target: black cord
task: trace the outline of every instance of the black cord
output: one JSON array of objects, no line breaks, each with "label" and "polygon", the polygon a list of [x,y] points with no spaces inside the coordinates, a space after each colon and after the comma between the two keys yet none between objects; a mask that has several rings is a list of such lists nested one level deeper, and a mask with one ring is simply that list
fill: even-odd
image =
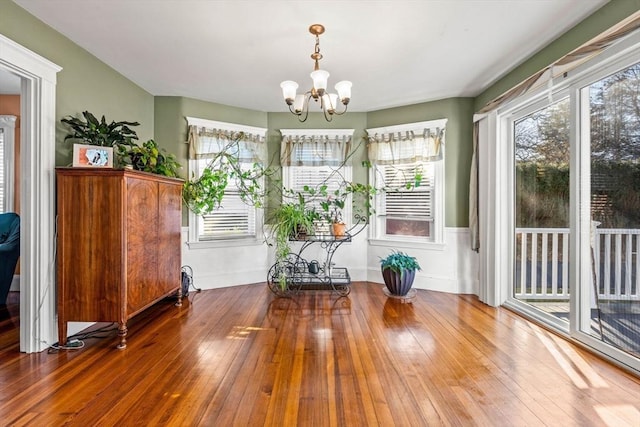
[{"label": "black cord", "polygon": [[110,338],[114,335],[109,333],[115,331],[116,331],[115,322],[113,322],[108,325],[83,333],[78,333],[68,337],[66,346],[60,346],[58,342],[50,346],[47,352],[49,354],[55,354],[62,350],[79,350],[85,347],[84,340],[91,339],[103,339]]}]

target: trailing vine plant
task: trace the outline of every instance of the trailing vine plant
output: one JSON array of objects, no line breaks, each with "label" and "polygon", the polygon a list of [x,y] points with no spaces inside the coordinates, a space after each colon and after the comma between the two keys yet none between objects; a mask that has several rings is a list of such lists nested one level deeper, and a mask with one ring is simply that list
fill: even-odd
[{"label": "trailing vine plant", "polygon": [[217,153],[211,158],[199,177],[195,177],[195,173],[190,180],[186,181],[183,188],[183,200],[188,209],[198,215],[209,214],[220,207],[227,187],[231,181],[236,184],[241,200],[248,205],[263,208],[266,192],[261,183],[271,172],[270,168],[265,168],[262,164],[255,162],[248,168],[244,168],[242,163],[238,159],[237,154],[240,149],[239,144],[245,136],[243,132],[237,132],[221,151]]}]

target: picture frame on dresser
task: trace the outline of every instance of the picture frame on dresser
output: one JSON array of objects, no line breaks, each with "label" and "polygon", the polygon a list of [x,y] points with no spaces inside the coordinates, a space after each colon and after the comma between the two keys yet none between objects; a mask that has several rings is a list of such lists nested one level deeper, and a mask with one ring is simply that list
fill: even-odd
[{"label": "picture frame on dresser", "polygon": [[109,168],[113,168],[113,147],[108,147],[85,144],[74,144],[73,149],[73,167],[88,167]]}]

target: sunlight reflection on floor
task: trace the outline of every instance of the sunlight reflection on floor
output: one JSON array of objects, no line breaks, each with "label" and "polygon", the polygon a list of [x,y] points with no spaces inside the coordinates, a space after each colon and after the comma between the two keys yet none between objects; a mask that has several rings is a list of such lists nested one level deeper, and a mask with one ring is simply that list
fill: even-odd
[{"label": "sunlight reflection on floor", "polygon": [[588,364],[571,346],[570,344],[548,332],[532,326],[534,332],[558,364],[572,381],[576,387],[581,389],[594,388],[608,388],[608,385]]},{"label": "sunlight reflection on floor", "polygon": [[594,406],[595,411],[607,426],[616,427],[625,425],[636,426],[640,425],[640,411],[632,405],[628,404],[622,405],[598,405]]}]

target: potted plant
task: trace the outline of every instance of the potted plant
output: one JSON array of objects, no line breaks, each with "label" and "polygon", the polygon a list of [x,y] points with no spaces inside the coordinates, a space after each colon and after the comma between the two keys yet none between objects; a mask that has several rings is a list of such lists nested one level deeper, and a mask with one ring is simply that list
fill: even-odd
[{"label": "potted plant", "polygon": [[385,285],[391,295],[400,296],[406,296],[411,288],[417,270],[422,270],[415,257],[413,257],[403,252],[398,251],[394,251],[386,257],[380,260],[382,273]]},{"label": "potted plant", "polygon": [[288,286],[287,279],[287,274],[291,273],[290,269],[294,267],[297,261],[290,259],[291,250],[290,243],[290,239],[297,240],[304,239],[307,233],[313,233],[314,222],[320,217],[318,213],[305,207],[304,197],[300,196],[297,202],[287,202],[281,203],[279,207],[274,210],[271,216],[271,237],[275,246],[276,268],[275,275],[281,290],[285,290]]},{"label": "potted plant", "polygon": [[336,190],[335,195],[327,197],[327,200],[321,202],[320,205],[324,213],[322,216],[332,227],[332,234],[337,237],[345,236],[346,225],[342,218],[342,211],[345,206],[345,200],[346,194],[339,198],[338,190]]},{"label": "potted plant", "polygon": [[124,145],[119,147],[119,153],[125,165],[130,165],[133,169],[171,177],[177,177],[177,173],[181,166],[177,161],[174,155],[166,152],[166,150],[160,148],[154,140],[151,139],[139,146],[135,144],[128,148]]},{"label": "potted plant", "polygon": [[[132,126],[139,126],[138,122],[123,121],[107,123],[104,114],[99,121],[91,112],[85,111],[81,113],[84,119],[71,116],[64,117],[61,121],[71,128],[71,132],[63,139],[66,141],[70,139],[80,141],[85,144],[108,147],[113,147],[117,155],[122,155],[123,147],[131,147],[135,145],[134,140],[138,139],[137,133],[129,127]],[[122,160],[116,156],[116,163],[120,164]]]},{"label": "potted plant", "polygon": [[273,211],[271,223],[272,225],[271,231],[276,245],[276,258],[282,259],[289,255],[289,239],[303,239],[307,233],[313,233],[314,222],[320,217],[314,210],[307,210],[302,199],[297,202],[287,202],[283,203]]}]

